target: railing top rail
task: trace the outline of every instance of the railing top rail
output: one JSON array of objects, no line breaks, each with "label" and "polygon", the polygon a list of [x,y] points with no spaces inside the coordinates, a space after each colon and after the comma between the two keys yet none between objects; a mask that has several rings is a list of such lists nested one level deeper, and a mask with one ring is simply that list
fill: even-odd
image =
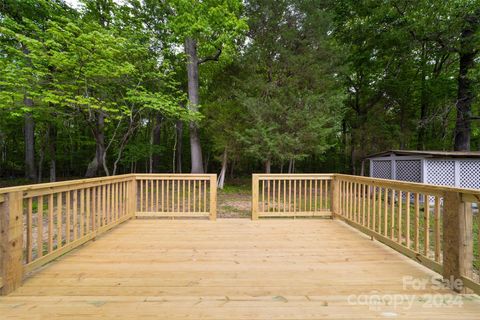
[{"label": "railing top rail", "polygon": [[253,176],[255,176],[261,179],[273,178],[278,179],[292,179],[311,178],[328,178],[332,179],[334,176],[334,174],[326,174],[310,173],[312,174],[306,173],[298,174],[292,173],[294,174],[253,174]]},{"label": "railing top rail", "polygon": [[138,179],[147,178],[154,178],[175,179],[184,179],[186,180],[191,179],[195,179],[199,178],[208,179],[214,177],[216,177],[216,174],[189,174],[191,173],[185,174],[171,174],[151,173],[146,173],[144,174],[134,174],[134,175],[138,181]]},{"label": "railing top rail", "polygon": [[91,183],[111,181],[133,178],[136,174],[124,174],[122,175],[109,176],[101,177],[91,178],[71,180],[56,182],[43,183],[27,185],[17,186],[12,187],[0,188],[0,194],[3,194],[11,192],[23,191],[23,192],[39,190],[50,189],[61,187],[64,187],[80,185]]},{"label": "railing top rail", "polygon": [[340,174],[334,174],[334,176],[345,180],[367,183],[373,185],[385,187],[390,187],[407,191],[410,191],[422,193],[427,193],[431,195],[436,195],[443,196],[447,192],[454,192],[459,193],[463,196],[465,201],[474,202],[480,202],[480,190],[445,186],[433,185],[428,184],[384,179],[350,175]]}]

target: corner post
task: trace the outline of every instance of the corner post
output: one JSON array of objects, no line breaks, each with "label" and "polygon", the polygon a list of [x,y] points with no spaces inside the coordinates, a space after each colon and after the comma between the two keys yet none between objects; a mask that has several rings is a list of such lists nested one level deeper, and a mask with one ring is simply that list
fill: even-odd
[{"label": "corner post", "polygon": [[0,276],[3,281],[3,286],[0,291],[2,295],[7,295],[13,291],[21,285],[23,278],[23,195],[21,191],[8,193],[4,198],[4,202],[0,202],[0,264]]},{"label": "corner post", "polygon": [[133,175],[132,179],[129,183],[129,188],[128,205],[128,209],[129,213],[132,217],[133,219],[136,215],[137,203],[137,184],[136,175]]},{"label": "corner post", "polygon": [[212,174],[211,176],[210,174],[210,217],[209,215],[210,220],[215,221],[217,217],[217,179],[216,174]]},{"label": "corner post", "polygon": [[[473,270],[473,244],[471,203],[463,202],[461,193],[448,191],[445,195],[444,200],[443,225],[443,277],[453,285],[463,276],[470,277]],[[465,292],[465,288],[460,288],[453,286],[454,291]]]},{"label": "corner post", "polygon": [[259,186],[259,182],[258,175],[254,174],[252,176],[252,220],[258,220],[258,209],[259,205],[258,204]]}]

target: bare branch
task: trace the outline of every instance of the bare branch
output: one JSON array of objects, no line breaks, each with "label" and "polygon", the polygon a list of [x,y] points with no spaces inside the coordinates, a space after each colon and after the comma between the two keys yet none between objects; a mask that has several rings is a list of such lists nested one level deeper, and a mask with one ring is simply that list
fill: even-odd
[{"label": "bare branch", "polygon": [[222,49],[220,48],[218,48],[216,54],[211,56],[209,56],[199,60],[198,62],[198,66],[199,65],[208,61],[218,61],[220,56],[222,52]]}]

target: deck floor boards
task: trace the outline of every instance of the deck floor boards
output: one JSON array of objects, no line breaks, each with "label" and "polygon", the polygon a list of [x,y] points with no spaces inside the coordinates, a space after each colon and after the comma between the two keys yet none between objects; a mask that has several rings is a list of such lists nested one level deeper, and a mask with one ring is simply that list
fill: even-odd
[{"label": "deck floor boards", "polygon": [[[126,222],[94,241],[90,242],[49,264],[28,278],[22,287],[6,297],[0,297],[0,319],[229,319],[370,319],[374,318],[405,319],[480,319],[480,297],[473,295],[455,295],[447,289],[437,289],[431,286],[421,289],[403,288],[403,276],[430,281],[434,273],[380,243],[371,240],[340,221],[324,219],[279,219],[252,221],[245,219],[224,219],[213,222],[204,220],[146,220],[139,219]],[[392,304],[366,305],[364,299],[376,297],[404,299],[396,306]],[[455,302],[462,301],[462,306],[449,304],[450,296]],[[435,299],[436,306],[429,305],[429,297]],[[414,299],[407,305],[407,299]]]}]

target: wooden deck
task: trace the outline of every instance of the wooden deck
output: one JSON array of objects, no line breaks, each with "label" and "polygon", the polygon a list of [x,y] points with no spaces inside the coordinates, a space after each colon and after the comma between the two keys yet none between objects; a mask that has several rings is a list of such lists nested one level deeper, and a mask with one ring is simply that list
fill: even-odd
[{"label": "wooden deck", "polygon": [[[403,286],[403,276],[429,280],[435,273],[351,228],[341,221],[324,219],[290,219],[253,221],[245,219],[227,219],[215,221],[199,220],[145,220],[137,219],[126,222],[92,242],[87,243],[44,267],[26,280],[24,285],[6,297],[0,297],[0,319],[119,319],[318,319],[322,318],[341,319],[401,318],[420,319],[478,319],[480,315],[480,299],[476,296],[457,296],[447,289],[437,290],[429,286],[425,289],[414,290]],[[389,297],[396,297],[398,305],[368,304],[367,298],[381,297],[388,302]],[[462,306],[452,305],[450,299],[463,302]],[[411,307],[405,299],[414,297]],[[431,294],[434,300],[428,301]]]}]

